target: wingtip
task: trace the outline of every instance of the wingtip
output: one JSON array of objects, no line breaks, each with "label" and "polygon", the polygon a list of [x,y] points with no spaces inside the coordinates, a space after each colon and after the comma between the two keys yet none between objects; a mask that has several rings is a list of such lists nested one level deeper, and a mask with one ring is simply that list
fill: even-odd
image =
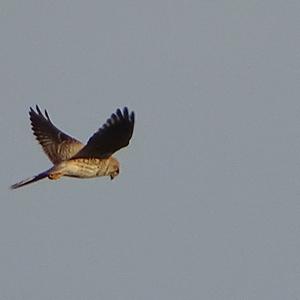
[{"label": "wingtip", "polygon": [[123,109],[123,114],[125,119],[128,119],[129,113],[128,112],[128,108],[125,106]]},{"label": "wingtip", "polygon": [[42,112],[39,106],[37,105],[35,105],[35,108],[34,108],[30,106],[30,108],[29,112],[30,118],[34,118],[36,116],[41,117],[48,120],[50,123],[51,121],[48,111],[45,108],[44,113],[44,115]]},{"label": "wingtip", "polygon": [[38,105],[35,105],[35,108],[32,106],[29,107],[29,113],[35,113],[35,114],[39,113],[40,114],[41,113],[40,109]]},{"label": "wingtip", "polygon": [[123,115],[120,109],[118,108],[116,111],[115,115],[114,113],[113,115],[117,116],[119,119],[123,119]]},{"label": "wingtip", "polygon": [[42,113],[38,105],[36,105],[36,110],[40,116],[41,114],[42,116]]},{"label": "wingtip", "polygon": [[126,105],[123,109],[123,112],[122,117],[124,117],[124,119],[127,119],[131,121],[132,122],[134,122],[135,118],[135,112],[133,111],[132,110],[129,114],[129,110],[127,106]]},{"label": "wingtip", "polygon": [[130,119],[133,124],[135,121],[135,113],[133,110],[130,114]]},{"label": "wingtip", "polygon": [[31,106],[30,105],[29,113],[34,113],[35,111],[33,107]]},{"label": "wingtip", "polygon": [[29,114],[30,118],[31,121],[33,117],[34,118],[37,114],[38,115],[34,108],[35,107],[32,107],[30,106]]},{"label": "wingtip", "polygon": [[49,122],[50,121],[51,122],[49,115],[46,109],[44,110],[45,114],[45,115]]}]

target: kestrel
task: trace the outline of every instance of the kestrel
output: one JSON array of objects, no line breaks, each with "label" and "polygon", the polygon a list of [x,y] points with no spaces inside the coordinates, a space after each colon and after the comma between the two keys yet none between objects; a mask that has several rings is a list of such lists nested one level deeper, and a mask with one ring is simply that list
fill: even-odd
[{"label": "kestrel", "polygon": [[53,167],[37,175],[21,181],[11,186],[12,190],[48,177],[49,179],[54,180],[58,179],[64,176],[79,178],[90,178],[102,176],[108,176],[112,179],[118,175],[120,169],[118,160],[111,155],[116,151],[128,145],[133,133],[135,116],[133,110],[130,114],[126,106],[123,110],[117,109],[106,122],[88,141],[86,145],[71,137],[60,130],[53,124],[46,110],[44,116],[38,105],[35,110],[31,108],[29,112],[33,133],[46,154],[53,164]]}]

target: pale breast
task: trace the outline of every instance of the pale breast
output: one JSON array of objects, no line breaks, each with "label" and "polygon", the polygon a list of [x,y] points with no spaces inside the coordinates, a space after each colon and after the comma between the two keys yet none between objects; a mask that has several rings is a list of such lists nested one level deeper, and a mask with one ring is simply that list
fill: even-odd
[{"label": "pale breast", "polygon": [[65,162],[66,164],[64,170],[64,175],[66,176],[82,178],[89,178],[108,175],[107,173],[108,165],[108,160],[106,159],[100,159],[92,158],[90,159],[76,159]]}]

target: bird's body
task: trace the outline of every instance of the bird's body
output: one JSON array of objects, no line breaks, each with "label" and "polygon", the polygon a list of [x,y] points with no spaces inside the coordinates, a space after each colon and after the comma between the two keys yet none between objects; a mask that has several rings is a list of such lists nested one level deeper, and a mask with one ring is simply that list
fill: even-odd
[{"label": "bird's body", "polygon": [[54,126],[49,117],[47,111],[45,111],[46,119],[37,105],[36,107],[37,113],[31,107],[30,116],[33,132],[46,154],[53,163],[53,167],[37,175],[19,182],[11,186],[12,190],[47,177],[52,180],[60,179],[63,176],[79,178],[91,178],[104,176],[108,176],[112,179],[118,175],[120,168],[118,160],[111,155],[121,148],[127,146],[132,135],[134,124],[134,113],[129,114],[128,110],[125,106],[123,113],[118,109],[96,133],[91,137],[86,145],[67,135]]},{"label": "bird's body", "polygon": [[[89,158],[76,159],[64,161],[53,167],[49,172],[48,177],[51,179],[57,179],[63,176],[79,178],[92,178],[97,177],[106,176],[110,175],[112,166],[112,160],[117,161],[115,158],[111,157],[107,159]],[[118,167],[118,164],[115,165]]]}]

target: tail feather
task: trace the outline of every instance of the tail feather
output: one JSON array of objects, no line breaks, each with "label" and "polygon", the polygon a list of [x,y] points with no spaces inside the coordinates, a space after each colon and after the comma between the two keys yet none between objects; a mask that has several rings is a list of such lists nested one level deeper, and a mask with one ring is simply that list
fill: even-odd
[{"label": "tail feather", "polygon": [[16,189],[29,184],[40,180],[46,178],[48,176],[49,170],[47,170],[37,175],[23,180],[17,183],[12,185],[11,188],[12,189]]}]

